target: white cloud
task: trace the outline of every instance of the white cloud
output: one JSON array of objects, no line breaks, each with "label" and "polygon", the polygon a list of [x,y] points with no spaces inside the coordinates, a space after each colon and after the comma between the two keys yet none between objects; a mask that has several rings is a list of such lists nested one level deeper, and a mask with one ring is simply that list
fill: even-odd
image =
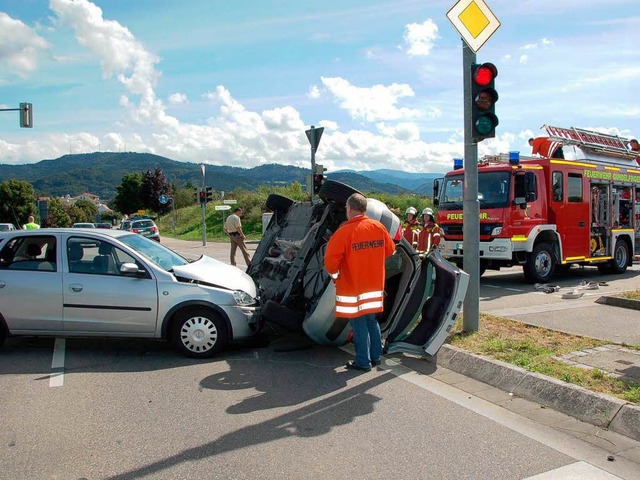
[{"label": "white cloud", "polygon": [[183,93],[177,92],[176,93],[170,94],[168,98],[168,103],[172,105],[178,105],[187,103],[188,101],[187,95]]},{"label": "white cloud", "polygon": [[420,113],[417,109],[399,108],[395,106],[402,97],[414,97],[414,92],[409,85],[394,83],[388,86],[376,85],[367,88],[354,86],[345,79],[334,77],[329,78],[321,77],[322,82],[329,92],[333,94],[339,102],[340,107],[346,110],[352,118],[368,122],[373,122],[383,120],[396,120],[419,117]]},{"label": "white cloud", "polygon": [[519,59],[519,63],[522,64],[526,64],[528,61],[528,55],[521,55]]},{"label": "white cloud", "polygon": [[438,37],[438,26],[430,19],[426,19],[422,24],[413,23],[406,25],[403,38],[408,47],[407,54],[411,56],[428,56],[434,45],[435,41]]},{"label": "white cloud", "polygon": [[9,70],[14,72],[23,77],[37,68],[38,57],[41,53],[49,48],[49,44],[45,39],[41,37],[32,29],[19,20],[14,19],[5,13],[0,12],[0,70]]},{"label": "white cloud", "polygon": [[319,98],[321,94],[320,90],[317,85],[312,85],[309,90],[308,94],[307,94],[309,98],[314,99],[315,99]]}]

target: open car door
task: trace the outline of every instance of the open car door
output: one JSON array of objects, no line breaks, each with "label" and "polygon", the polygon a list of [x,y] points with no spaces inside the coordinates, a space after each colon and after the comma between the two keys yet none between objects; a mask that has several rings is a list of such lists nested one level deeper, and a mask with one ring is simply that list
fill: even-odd
[{"label": "open car door", "polygon": [[[401,242],[397,247],[396,256],[402,260],[401,250],[408,252],[410,256],[404,256],[403,274],[405,278],[401,280],[396,292],[395,299],[385,323],[382,327],[385,344],[385,353],[403,352],[431,356],[435,355],[445,341],[457,319],[463,304],[469,281],[468,274],[447,261],[436,251],[426,254],[411,253],[409,245]],[[393,282],[387,280],[388,287],[393,288]]]}]

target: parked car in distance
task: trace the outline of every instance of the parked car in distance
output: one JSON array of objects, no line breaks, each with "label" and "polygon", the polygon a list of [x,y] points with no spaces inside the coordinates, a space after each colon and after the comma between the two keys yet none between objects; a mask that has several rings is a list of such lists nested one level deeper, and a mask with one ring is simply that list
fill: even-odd
[{"label": "parked car in distance", "polygon": [[12,231],[16,230],[16,227],[11,223],[0,223],[0,231]]},{"label": "parked car in distance", "polygon": [[159,230],[157,226],[153,220],[149,219],[142,219],[138,220],[132,220],[129,229],[131,232],[140,234],[150,239],[160,242],[160,237]]},{"label": "parked car in distance", "polygon": [[121,230],[125,230],[129,231],[131,226],[131,221],[129,220],[122,220],[120,225],[118,228]]},{"label": "parked car in distance", "polygon": [[77,222],[72,225],[72,228],[96,228],[95,224],[86,222]]},{"label": "parked car in distance", "polygon": [[112,225],[109,223],[105,222],[101,222],[99,223],[95,223],[95,227],[97,228],[110,229],[112,228]]},{"label": "parked car in distance", "polygon": [[[230,341],[253,337],[259,330],[258,303],[256,285],[250,277],[237,268],[206,256],[192,261],[141,235],[115,229],[52,229],[0,232],[0,345],[7,335],[110,337],[145,337],[172,341],[186,356],[208,357],[224,348]],[[15,299],[28,293],[30,302],[19,302]]]}]

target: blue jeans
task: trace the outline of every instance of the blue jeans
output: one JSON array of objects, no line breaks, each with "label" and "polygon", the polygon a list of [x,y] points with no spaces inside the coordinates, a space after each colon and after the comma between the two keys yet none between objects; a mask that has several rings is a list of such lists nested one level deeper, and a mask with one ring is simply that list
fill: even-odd
[{"label": "blue jeans", "polygon": [[371,361],[379,361],[382,354],[382,345],[380,328],[376,318],[375,314],[371,313],[359,317],[350,319],[353,332],[353,339],[355,350],[355,365],[360,367],[371,368]]}]

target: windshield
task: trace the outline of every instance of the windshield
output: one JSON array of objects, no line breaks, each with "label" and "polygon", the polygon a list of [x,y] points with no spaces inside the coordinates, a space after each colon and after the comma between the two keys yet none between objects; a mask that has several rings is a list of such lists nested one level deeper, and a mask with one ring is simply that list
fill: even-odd
[{"label": "windshield", "polygon": [[160,244],[141,235],[135,234],[120,236],[118,239],[123,243],[127,245],[146,257],[158,266],[168,271],[172,270],[176,266],[182,266],[191,263],[187,259]]},{"label": "windshield", "polygon": [[[494,172],[482,172],[478,174],[478,199],[480,204],[480,208],[494,208],[509,206],[510,177],[511,178],[510,172],[506,171],[496,171]],[[455,210],[463,208],[463,191],[464,179],[462,175],[445,177],[440,198],[439,209],[444,210]]]}]

